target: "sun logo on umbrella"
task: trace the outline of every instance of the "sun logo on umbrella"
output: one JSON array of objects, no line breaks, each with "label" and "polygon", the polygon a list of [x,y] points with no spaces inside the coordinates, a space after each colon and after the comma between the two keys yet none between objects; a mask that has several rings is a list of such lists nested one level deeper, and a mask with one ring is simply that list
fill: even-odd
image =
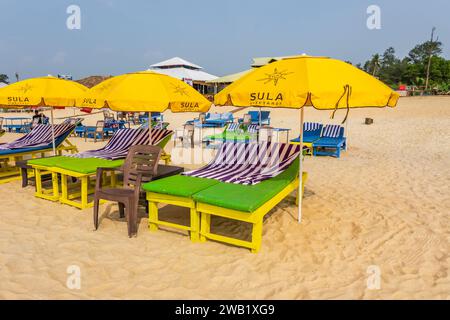
[{"label": "sun logo on umbrella", "polygon": [[184,96],[184,95],[189,96],[187,92],[185,91],[188,89],[179,85],[173,85],[174,89],[174,93],[177,94]]},{"label": "sun logo on umbrella", "polygon": [[16,90],[22,93],[23,94],[25,94],[33,88],[33,87],[28,84],[24,84],[26,85],[23,85],[17,88]]},{"label": "sun logo on umbrella", "polygon": [[265,81],[264,84],[266,84],[272,81],[275,87],[277,85],[279,80],[286,80],[286,76],[293,73],[294,72],[287,72],[287,70],[282,71],[278,71],[278,70],[279,69],[275,68],[273,73],[265,73],[267,77],[260,79],[256,80],[259,81]]}]

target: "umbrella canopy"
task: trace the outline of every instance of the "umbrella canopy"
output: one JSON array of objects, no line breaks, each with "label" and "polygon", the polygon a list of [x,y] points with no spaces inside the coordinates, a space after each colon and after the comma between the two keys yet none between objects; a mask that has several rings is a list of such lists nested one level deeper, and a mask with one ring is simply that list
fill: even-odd
[{"label": "umbrella canopy", "polygon": [[252,106],[267,107],[300,108],[304,106],[312,106],[318,109],[328,109],[362,107],[383,107],[387,106],[394,107],[398,99],[399,95],[383,83],[365,72],[345,62],[324,57],[299,56],[284,59],[254,70],[236,81],[216,95],[214,101],[216,105]]},{"label": "umbrella canopy", "polygon": [[[303,149],[303,106],[312,106],[317,109],[330,110],[347,109],[347,116],[349,108],[374,107],[394,107],[398,101],[399,95],[383,83],[372,76],[345,62],[325,57],[304,56],[289,57],[256,69],[240,78],[216,95],[214,100],[215,104],[221,106],[230,105],[242,107],[250,106],[280,108],[296,108],[301,109],[300,120],[300,148]],[[298,220],[301,221],[302,191],[302,174],[303,170],[302,157],[300,157],[299,180],[299,207]]]},{"label": "umbrella canopy", "polygon": [[11,108],[32,107],[48,106],[51,107],[55,106],[62,107],[74,107],[76,98],[84,93],[87,89],[86,87],[76,82],[57,78],[50,76],[45,77],[35,78],[28,79],[13,83],[5,87],[0,89],[0,106]]},{"label": "umbrella canopy", "polygon": [[145,112],[163,112],[169,108],[174,112],[205,112],[210,109],[211,103],[198,92],[190,86],[182,81],[169,76],[149,71],[143,71],[125,74],[108,79],[92,88],[77,100],[77,105],[81,107],[99,108],[108,107],[114,111]]},{"label": "umbrella canopy", "polygon": [[75,82],[50,76],[46,77],[32,78],[16,82],[0,89],[0,106],[11,108],[36,107],[51,107],[51,121],[52,127],[53,149],[54,154],[56,155],[55,143],[53,127],[53,107],[74,107],[76,98],[88,90],[85,86]]}]

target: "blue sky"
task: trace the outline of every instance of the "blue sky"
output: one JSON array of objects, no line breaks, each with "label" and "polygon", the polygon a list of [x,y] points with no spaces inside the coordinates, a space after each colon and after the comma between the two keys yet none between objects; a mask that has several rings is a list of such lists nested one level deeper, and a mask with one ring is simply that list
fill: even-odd
[{"label": "blue sky", "polygon": [[[415,44],[428,39],[432,26],[436,26],[439,38],[444,44],[444,57],[450,59],[450,0],[370,0],[317,0],[313,1],[289,0],[268,1],[238,0],[215,1],[209,0],[128,0],[48,0],[38,1],[0,0],[0,73],[7,73],[12,79],[16,70],[22,78],[54,74],[71,74],[76,78],[92,75],[119,74],[132,71],[146,69],[149,65],[174,56],[180,56],[204,67],[206,71],[219,76],[247,69],[250,65],[252,57],[301,54],[324,55],[356,63],[365,61],[375,52],[383,52],[388,46],[393,46],[399,56],[404,56]],[[81,30],[69,30],[66,26],[66,7],[76,3],[81,9]],[[366,27],[367,7],[373,3],[381,8],[381,30],[370,30]]]}]

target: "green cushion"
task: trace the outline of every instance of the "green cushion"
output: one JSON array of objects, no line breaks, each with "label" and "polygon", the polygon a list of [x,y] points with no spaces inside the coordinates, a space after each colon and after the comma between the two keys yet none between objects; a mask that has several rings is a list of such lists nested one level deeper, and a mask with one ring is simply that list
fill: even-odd
[{"label": "green cushion", "polygon": [[63,156],[52,156],[54,157],[39,158],[35,159],[31,159],[27,161],[27,164],[32,165],[38,165],[48,167],[52,167],[59,163],[66,161],[69,161],[74,158]]},{"label": "green cushion", "polygon": [[206,140],[222,140],[226,138],[226,140],[231,141],[235,140],[236,141],[242,141],[251,140],[253,136],[251,134],[247,133],[242,133],[228,132],[226,133],[226,135],[225,132],[222,133],[208,136],[203,139]]},{"label": "green cushion", "polygon": [[176,196],[185,197],[191,198],[194,194],[214,185],[220,183],[218,180],[202,178],[186,176],[182,175],[173,176],[157,180],[143,184],[143,188],[145,191]]},{"label": "green cushion", "polygon": [[124,163],[124,159],[114,160],[109,160],[97,158],[71,158],[74,160],[68,161],[62,161],[54,166],[63,169],[80,173],[87,174],[95,173],[99,167],[115,168],[120,166]]},{"label": "green cushion", "polygon": [[227,183],[221,182],[209,188],[195,194],[192,198],[197,202],[209,204],[225,208],[246,212],[253,212],[273,197],[278,193],[297,177],[299,168],[299,162],[297,160],[292,164],[283,172],[277,176],[263,181],[255,185],[248,186],[239,184]]},{"label": "green cushion", "polygon": [[109,160],[97,158],[80,158],[61,156],[55,156],[57,157],[42,158],[29,160],[28,164],[34,165],[38,165],[48,167],[55,167],[72,171],[85,174],[95,173],[98,167],[105,167],[112,168],[119,167],[123,164],[124,160],[123,159],[117,160]]}]

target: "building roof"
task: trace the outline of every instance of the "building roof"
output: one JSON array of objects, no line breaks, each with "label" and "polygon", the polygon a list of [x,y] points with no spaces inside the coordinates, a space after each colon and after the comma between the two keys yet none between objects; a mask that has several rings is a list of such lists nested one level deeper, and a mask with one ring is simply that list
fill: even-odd
[{"label": "building roof", "polygon": [[194,70],[181,67],[176,67],[178,68],[159,69],[157,68],[153,69],[149,69],[149,70],[154,72],[168,75],[181,80],[186,79],[190,79],[194,81],[207,81],[212,80],[217,78],[217,76],[213,75],[210,74],[200,70]]},{"label": "building roof", "polygon": [[209,83],[216,83],[220,84],[221,83],[225,84],[234,82],[235,81],[243,76],[253,70],[254,69],[250,69],[244,71],[232,74],[217,78],[213,80],[207,81]]},{"label": "building roof", "polygon": [[201,69],[203,68],[199,66],[190,62],[179,57],[175,57],[170,59],[154,64],[149,67],[154,68],[158,68],[177,67],[181,67],[179,66],[195,69]]},{"label": "building roof", "polygon": [[185,79],[189,79],[195,81],[201,81],[203,82],[215,79],[218,77],[201,70],[199,70],[203,68],[183,59],[178,57],[175,57],[152,65],[151,65],[149,70],[154,72],[168,75],[181,80]]}]

